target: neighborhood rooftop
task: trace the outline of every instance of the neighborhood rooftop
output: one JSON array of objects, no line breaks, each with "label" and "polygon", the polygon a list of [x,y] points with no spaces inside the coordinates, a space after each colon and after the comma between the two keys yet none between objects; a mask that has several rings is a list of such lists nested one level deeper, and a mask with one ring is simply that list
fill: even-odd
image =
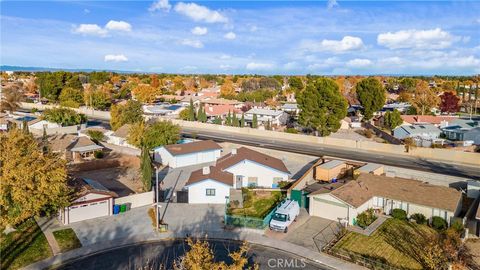
[{"label": "neighborhood rooftop", "polygon": [[69,186],[73,188],[76,199],[86,195],[87,194],[92,192],[102,194],[109,195],[113,197],[118,197],[118,195],[114,192],[109,190],[104,186],[100,183],[94,180],[90,179],[79,178],[75,178],[68,181]]},{"label": "neighborhood rooftop", "polygon": [[130,124],[126,124],[122,126],[113,133],[112,136],[114,136],[122,138],[126,138],[128,135],[131,126]]},{"label": "neighborhood rooftop", "polygon": [[333,160],[326,162],[319,166],[318,167],[325,169],[331,169],[343,164],[345,164],[345,162],[340,160]]},{"label": "neighborhood rooftop", "polygon": [[199,141],[188,143],[180,144],[168,145],[164,146],[167,151],[174,156],[177,155],[182,155],[191,153],[200,152],[217,149],[222,149],[222,147],[213,141],[212,140],[208,140],[206,141]]},{"label": "neighborhood rooftop", "polygon": [[220,170],[220,169],[213,166],[209,166],[209,172],[208,174],[204,174],[202,169],[192,172],[186,184],[187,185],[202,181],[208,179],[216,180],[216,181],[229,185],[233,185],[233,180],[234,178],[232,173]]},{"label": "neighborhood rooftop", "polygon": [[236,149],[236,153],[230,153],[217,160],[216,168],[223,170],[228,168],[244,160],[248,160],[270,167],[275,169],[279,171],[289,173],[289,172],[282,160],[273,157],[245,147],[240,148]]},{"label": "neighborhood rooftop", "polygon": [[253,108],[246,112],[248,114],[264,115],[269,116],[278,116],[283,114],[284,112],[280,110],[263,109],[259,108]]},{"label": "neighborhood rooftop", "polygon": [[415,204],[453,211],[455,211],[463,193],[452,188],[428,184],[420,181],[408,179],[388,177],[362,173],[356,181],[352,181],[341,187],[331,192],[332,195],[345,202],[355,207],[359,207],[371,198],[375,196],[398,200]]}]

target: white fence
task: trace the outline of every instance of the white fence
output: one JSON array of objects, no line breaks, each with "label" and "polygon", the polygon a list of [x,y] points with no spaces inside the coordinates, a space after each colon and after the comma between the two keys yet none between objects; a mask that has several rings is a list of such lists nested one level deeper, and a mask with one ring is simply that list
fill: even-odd
[{"label": "white fence", "polygon": [[116,198],[114,200],[114,204],[121,205],[119,204],[131,203],[131,208],[134,208],[148,205],[152,205],[154,202],[154,192],[152,189],[152,191],[122,197]]}]

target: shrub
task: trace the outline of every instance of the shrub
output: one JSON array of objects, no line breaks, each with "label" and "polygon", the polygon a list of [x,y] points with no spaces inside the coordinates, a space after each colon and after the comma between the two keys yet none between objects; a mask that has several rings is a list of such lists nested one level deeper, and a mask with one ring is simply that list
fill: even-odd
[{"label": "shrub", "polygon": [[365,129],[364,132],[364,136],[367,138],[372,138],[373,136],[373,132],[369,129]]},{"label": "shrub", "polygon": [[293,128],[287,128],[285,131],[286,133],[297,134],[299,133],[297,129]]},{"label": "shrub", "polygon": [[431,226],[435,229],[440,230],[444,230],[448,227],[447,223],[444,218],[437,216],[433,216],[432,219]]},{"label": "shrub", "polygon": [[464,231],[464,227],[462,223],[458,220],[457,220],[451,225],[451,229],[455,230],[456,232],[460,234]]},{"label": "shrub", "polygon": [[374,210],[370,208],[363,212],[358,215],[356,221],[358,226],[362,227],[360,228],[365,228],[367,227],[377,219],[377,218],[374,214]]},{"label": "shrub", "polygon": [[414,213],[416,214],[413,214],[409,217],[412,219],[418,224],[425,224],[427,223],[427,219],[426,218],[423,214],[419,213]]},{"label": "shrub", "polygon": [[283,189],[285,189],[289,187],[292,183],[293,182],[285,181],[279,181],[278,184],[278,188]]},{"label": "shrub", "polygon": [[100,159],[104,157],[104,153],[101,151],[95,151],[94,153],[94,157],[98,159]]},{"label": "shrub", "polygon": [[401,220],[405,220],[407,219],[407,215],[406,211],[402,210],[404,209],[400,209],[396,208],[398,209],[393,209],[392,212],[392,217],[395,217],[393,218]]},{"label": "shrub", "polygon": [[52,109],[46,109],[43,114],[43,119],[52,122],[59,124],[63,126],[69,126],[81,124],[86,122],[87,121],[87,117],[83,114],[79,114],[74,111],[74,110],[66,108],[54,108]]},{"label": "shrub", "polygon": [[104,140],[104,135],[101,131],[97,130],[88,130],[87,133],[90,138],[96,143],[98,144],[99,142]]}]

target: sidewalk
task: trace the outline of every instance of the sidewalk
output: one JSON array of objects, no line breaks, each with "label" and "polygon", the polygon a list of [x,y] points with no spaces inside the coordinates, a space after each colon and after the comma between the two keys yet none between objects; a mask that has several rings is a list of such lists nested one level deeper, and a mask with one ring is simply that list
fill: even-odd
[{"label": "sidewalk", "polygon": [[45,236],[54,256],[55,256],[61,253],[60,247],[59,246],[53,234],[53,230],[59,228],[59,224],[55,218],[39,217],[35,217],[35,220],[38,225],[41,229]]}]

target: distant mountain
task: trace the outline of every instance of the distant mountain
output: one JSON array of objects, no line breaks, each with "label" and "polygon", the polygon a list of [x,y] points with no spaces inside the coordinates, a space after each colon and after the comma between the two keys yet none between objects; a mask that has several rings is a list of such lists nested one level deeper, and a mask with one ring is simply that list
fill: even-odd
[{"label": "distant mountain", "polygon": [[104,71],[120,73],[143,73],[141,72],[127,71],[117,70],[113,70],[91,69],[72,69],[60,68],[38,67],[29,67],[17,66],[1,65],[0,67],[0,71],[22,71],[31,72],[52,71],[58,71],[79,72],[85,72],[100,71]]}]

